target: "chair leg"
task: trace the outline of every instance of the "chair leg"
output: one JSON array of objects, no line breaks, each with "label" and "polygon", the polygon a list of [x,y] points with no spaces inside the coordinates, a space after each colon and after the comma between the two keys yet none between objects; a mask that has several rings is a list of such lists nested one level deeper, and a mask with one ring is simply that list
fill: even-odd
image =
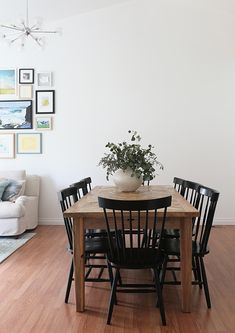
[{"label": "chair leg", "polygon": [[65,299],[65,303],[68,303],[69,293],[70,295],[71,286],[73,278],[74,267],[73,264],[73,260],[72,260],[70,268],[70,269],[67,285]]},{"label": "chair leg", "polygon": [[108,313],[107,324],[110,325],[112,316],[113,308],[114,304],[116,300],[116,288],[117,284],[118,276],[117,270],[116,269],[115,275],[112,286],[110,298],[109,307]]},{"label": "chair leg", "polygon": [[163,289],[163,284],[164,284],[166,272],[168,260],[168,256],[166,255],[165,254],[164,260],[162,266],[162,268],[160,276],[160,282]]},{"label": "chair leg", "polygon": [[196,256],[195,259],[197,274],[199,286],[200,289],[202,289],[202,277],[200,265],[198,256]]},{"label": "chair leg", "polygon": [[209,290],[206,274],[205,266],[204,265],[203,259],[201,256],[199,259],[200,261],[202,277],[204,289],[207,305],[208,308],[211,308],[211,303],[210,299]]},{"label": "chair leg", "polygon": [[157,270],[158,269],[154,269],[155,281],[157,296],[158,297],[156,305],[157,307],[159,306],[160,313],[161,317],[162,323],[165,327],[166,324],[166,322],[164,306],[162,294],[162,286],[160,284],[159,276]]}]

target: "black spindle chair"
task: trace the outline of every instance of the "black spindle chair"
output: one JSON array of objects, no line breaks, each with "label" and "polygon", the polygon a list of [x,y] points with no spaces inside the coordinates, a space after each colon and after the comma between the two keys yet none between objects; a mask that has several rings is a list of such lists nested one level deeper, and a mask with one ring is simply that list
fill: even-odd
[{"label": "black spindle chair", "polygon": [[[99,206],[103,208],[107,231],[109,244],[108,261],[110,265],[115,271],[115,275],[113,280],[108,313],[107,324],[111,323],[113,307],[117,302],[116,292],[156,292],[158,299],[156,303],[160,309],[162,324],[166,325],[165,313],[160,284],[159,275],[163,257],[161,251],[162,233],[166,219],[167,209],[171,204],[171,196],[163,198],[148,200],[135,201],[115,200],[99,197]],[[117,281],[119,277],[119,269],[152,269],[154,273],[154,284],[123,284],[117,287]],[[159,209],[163,209],[162,210],[159,217]],[[126,233],[127,229],[130,232]]]},{"label": "black spindle chair", "polygon": [[[199,217],[195,218],[193,222],[192,255],[192,259],[194,275],[195,278],[192,284],[196,284],[204,288],[204,290],[208,308],[211,308],[211,303],[209,293],[209,291],[204,262],[204,256],[209,253],[208,242],[215,212],[217,203],[219,196],[219,192],[215,190],[201,185],[198,190],[198,194],[196,200],[195,206],[196,206],[200,213]],[[174,256],[180,258],[180,238],[171,239],[164,239],[164,246],[165,257],[162,272],[162,284],[181,284],[181,281],[166,281],[165,276],[166,270],[180,270],[180,267],[169,267],[168,263],[172,261],[169,257]]]},{"label": "black spindle chair", "polygon": [[[106,255],[108,250],[108,246],[107,239],[103,238],[85,238],[85,266],[86,268],[85,281],[99,282],[103,282],[110,281],[112,284],[112,272],[109,268],[109,278],[102,278],[102,275],[105,268],[107,268],[107,260]],[[62,190],[58,193],[60,203],[62,211],[62,213],[72,205],[79,200],[77,187],[70,187]],[[71,254],[73,254],[73,234],[72,225],[73,223],[72,218],[64,218],[64,222],[68,239],[68,249]],[[71,288],[71,282],[72,284],[74,269],[73,260],[72,258],[71,262],[66,291],[65,298],[65,303],[68,303],[69,296]],[[98,277],[90,277],[91,270],[99,268]],[[100,259],[105,260],[105,264],[100,263]],[[98,260],[97,265],[93,262]]]}]

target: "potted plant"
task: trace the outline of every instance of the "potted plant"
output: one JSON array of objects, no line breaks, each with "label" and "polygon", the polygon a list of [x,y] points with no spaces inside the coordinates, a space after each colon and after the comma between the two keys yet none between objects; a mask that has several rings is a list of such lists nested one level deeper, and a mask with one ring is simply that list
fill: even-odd
[{"label": "potted plant", "polygon": [[114,175],[114,182],[120,190],[125,191],[135,191],[142,183],[144,181],[148,180],[148,181],[152,180],[155,176],[156,168],[163,169],[163,165],[159,162],[156,155],[153,151],[154,147],[150,144],[144,149],[140,144],[141,138],[137,131],[133,131],[129,130],[128,132],[131,136],[129,144],[125,141],[116,144],[114,143],[108,142],[105,147],[109,148],[109,153],[105,153],[105,156],[101,158],[99,165],[106,169],[106,179],[109,180],[109,175]]}]

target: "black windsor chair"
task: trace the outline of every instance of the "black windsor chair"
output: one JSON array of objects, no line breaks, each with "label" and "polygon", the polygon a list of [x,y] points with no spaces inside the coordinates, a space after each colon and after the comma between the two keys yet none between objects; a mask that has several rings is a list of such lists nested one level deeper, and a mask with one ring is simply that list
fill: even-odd
[{"label": "black windsor chair", "polygon": [[[109,269],[109,278],[102,278],[102,275],[105,268],[107,268],[107,260],[106,256],[108,249],[108,245],[107,238],[91,238],[85,237],[85,266],[86,268],[85,281],[99,282],[103,282],[110,281],[112,285],[113,274],[112,276],[112,270]],[[76,187],[70,187],[64,189],[59,192],[59,199],[62,211],[62,213],[72,205],[79,200],[77,189]],[[72,218],[64,218],[64,222],[68,239],[68,249],[71,254],[73,254],[73,243]],[[73,259],[72,257],[71,264],[68,279],[65,297],[65,303],[68,303],[69,296],[71,288],[71,284],[73,280],[74,268]],[[98,277],[90,277],[91,270],[99,268]],[[100,259],[105,260],[105,264],[100,263]],[[93,262],[98,260],[97,265]]]},{"label": "black windsor chair", "polygon": [[[110,298],[107,321],[107,325],[111,323],[113,308],[114,304],[117,304],[116,292],[156,292],[158,299],[156,303],[160,310],[162,324],[166,325],[165,313],[159,276],[160,269],[163,262],[163,258],[161,250],[162,239],[161,235],[163,230],[167,214],[167,209],[171,204],[171,196],[163,198],[148,200],[131,201],[119,200],[114,200],[100,197],[98,198],[99,206],[103,208],[107,231],[109,244],[108,260],[109,264],[115,271]],[[152,269],[154,273],[154,284],[122,284],[118,287],[117,284],[120,269]],[[163,209],[160,218],[158,209]],[[129,232],[125,233],[128,228]]]},{"label": "black windsor chair", "polygon": [[[209,253],[208,242],[212,225],[217,203],[219,197],[219,193],[215,190],[201,185],[198,190],[198,194],[195,200],[196,200],[195,207],[200,211],[200,216],[193,219],[193,227],[192,250],[192,267],[195,280],[191,283],[199,285],[200,288],[204,287],[204,291],[207,303],[208,308],[211,308],[211,304],[208,285],[205,267],[203,257]],[[175,262],[179,261],[180,255],[180,238],[176,238],[172,239],[168,238],[169,239],[164,239],[163,247],[165,254],[164,265],[163,263],[161,282],[163,284],[170,284],[177,285],[182,283],[174,279],[174,281],[166,281],[165,278],[166,270],[180,270],[180,267],[172,267],[168,266],[168,263],[173,261]],[[171,256],[175,256],[179,259],[171,259]]]}]

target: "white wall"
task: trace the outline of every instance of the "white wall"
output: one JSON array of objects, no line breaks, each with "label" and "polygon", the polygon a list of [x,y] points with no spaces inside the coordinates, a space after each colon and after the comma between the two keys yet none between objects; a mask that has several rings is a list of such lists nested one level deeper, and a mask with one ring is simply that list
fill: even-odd
[{"label": "white wall", "polygon": [[235,223],[234,199],[235,195],[234,177],[235,165],[234,145],[235,139],[234,123],[235,101],[235,17],[228,12],[215,10],[204,2],[152,0],[135,0],[118,5],[76,16],[65,20],[51,23],[51,27],[62,26],[63,32],[61,37],[51,37],[44,51],[40,51],[36,46],[30,45],[22,52],[1,45],[0,60],[0,67],[34,68],[38,70],[53,70],[56,93],[56,113],[54,117],[54,131],[43,133],[43,155],[18,155],[15,160],[0,160],[0,169],[12,169],[25,168],[28,173],[38,174],[42,177],[40,207],[40,223],[58,223],[62,220],[56,194],[58,190],[85,176],[92,176],[93,185],[106,183],[104,170],[96,166],[105,151],[104,146],[108,140],[119,141],[127,138],[128,129],[138,130],[146,144],[150,143],[154,144],[160,161],[164,164],[165,169],[154,181],[163,184],[171,184],[174,176],[180,177],[200,182],[217,189],[221,192],[216,217],[216,223]]}]

